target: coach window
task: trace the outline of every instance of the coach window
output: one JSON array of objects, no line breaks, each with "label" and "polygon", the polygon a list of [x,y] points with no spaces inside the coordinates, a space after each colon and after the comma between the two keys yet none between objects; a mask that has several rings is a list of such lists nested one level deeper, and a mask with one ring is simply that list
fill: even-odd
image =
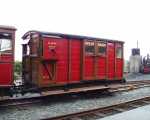
[{"label": "coach window", "polygon": [[7,53],[5,54],[9,53],[12,53],[12,35],[8,33],[0,33],[0,53],[2,54],[5,53],[3,54]]},{"label": "coach window", "polygon": [[95,45],[94,41],[85,41],[85,53],[89,55],[93,55],[95,52]]},{"label": "coach window", "polygon": [[116,50],[116,57],[118,58],[122,58],[123,56],[123,51],[122,47],[117,47]]},{"label": "coach window", "polygon": [[106,54],[106,43],[100,42],[98,42],[97,45],[97,51],[98,55],[100,55],[105,56]]}]

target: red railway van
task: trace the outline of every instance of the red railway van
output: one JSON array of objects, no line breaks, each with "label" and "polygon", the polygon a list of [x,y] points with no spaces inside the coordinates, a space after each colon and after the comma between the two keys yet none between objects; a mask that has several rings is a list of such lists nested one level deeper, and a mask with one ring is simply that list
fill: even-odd
[{"label": "red railway van", "polygon": [[83,81],[114,81],[118,80],[119,81],[123,80],[123,46],[124,42],[99,38],[97,38],[82,36],[64,34],[56,33],[52,33],[36,31],[30,31],[25,33],[23,37],[24,41],[23,48],[23,74],[24,82],[27,83],[32,84],[43,87],[54,85],[60,85],[76,83],[80,83]]},{"label": "red railway van", "polygon": [[14,27],[4,26],[0,26],[0,90],[6,88],[6,89],[10,88],[11,85],[12,87],[13,81],[13,72],[14,56],[14,51],[15,37],[15,33],[16,29]]}]

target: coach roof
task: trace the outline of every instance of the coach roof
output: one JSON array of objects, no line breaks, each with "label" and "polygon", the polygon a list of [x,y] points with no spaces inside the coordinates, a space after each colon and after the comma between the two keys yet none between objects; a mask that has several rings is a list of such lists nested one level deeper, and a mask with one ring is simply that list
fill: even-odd
[{"label": "coach roof", "polygon": [[10,26],[0,25],[0,29],[11,30],[15,30],[17,29],[13,26]]},{"label": "coach roof", "polygon": [[32,30],[34,31],[29,31],[25,33],[22,37],[22,39],[26,39],[29,35],[34,34],[38,34],[43,37],[55,37],[60,38],[73,39],[86,40],[84,39],[91,40],[98,40],[109,41],[113,41],[125,43],[122,41],[114,40],[110,39],[100,38],[85,36],[77,35],[66,34],[58,33],[47,32]]}]

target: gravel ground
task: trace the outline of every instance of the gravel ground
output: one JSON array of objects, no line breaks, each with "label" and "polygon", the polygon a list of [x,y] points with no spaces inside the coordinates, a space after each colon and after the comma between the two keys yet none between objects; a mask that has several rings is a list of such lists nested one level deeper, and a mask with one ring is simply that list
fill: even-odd
[{"label": "gravel ground", "polygon": [[138,81],[143,80],[150,80],[150,74],[146,74],[136,73],[129,73],[125,75],[126,80],[129,81],[133,81],[138,80],[136,81],[140,80]]},{"label": "gravel ground", "polygon": [[[100,97],[87,97],[80,99],[76,97],[72,98],[72,97],[69,98],[67,97],[68,100],[65,102],[61,102],[61,99],[60,101],[54,102],[48,101],[50,102],[40,104],[23,106],[19,107],[12,107],[8,109],[5,109],[1,108],[0,111],[0,120],[35,120],[43,118],[49,117],[66,114],[69,113],[81,111],[94,108],[107,106],[118,103],[134,99],[140,98],[146,96],[150,96],[150,87],[146,87],[148,88],[143,88],[127,92],[113,94],[113,95],[104,96],[100,95]],[[150,80],[150,75],[148,74],[144,75],[139,73],[137,74],[126,74],[125,76],[127,81],[142,80]],[[30,95],[25,96],[27,97],[30,96]],[[39,95],[34,95],[37,96]]]},{"label": "gravel ground", "polygon": [[[19,107],[12,107],[9,109],[0,109],[0,120],[35,120],[43,118],[55,116],[64,114],[69,113],[81,111],[94,108],[107,106],[118,103],[122,102],[139,98],[146,96],[150,96],[150,87],[146,87],[148,88],[143,88],[127,92],[119,93],[118,93],[111,95],[99,97],[92,97],[94,98],[89,97],[80,99],[75,98],[77,97],[71,98],[67,101],[62,103],[63,102],[58,102],[58,101],[54,103],[54,102],[45,103],[33,105],[28,106],[30,105]],[[60,99],[59,97],[58,99]]]}]

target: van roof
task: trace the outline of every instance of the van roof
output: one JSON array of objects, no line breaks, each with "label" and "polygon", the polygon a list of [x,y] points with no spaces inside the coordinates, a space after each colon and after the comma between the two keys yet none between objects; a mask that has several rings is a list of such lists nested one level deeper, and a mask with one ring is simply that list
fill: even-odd
[{"label": "van roof", "polygon": [[31,31],[29,31],[25,33],[22,37],[22,39],[26,39],[28,37],[32,34],[38,34],[43,37],[51,37],[60,38],[75,39],[83,40],[87,39],[92,40],[100,40],[107,41],[120,42],[125,43],[122,41],[109,39],[101,38],[92,37],[88,36],[74,35],[68,34],[58,33],[46,32],[33,30]]},{"label": "van roof", "polygon": [[0,29],[11,30],[15,30],[17,29],[13,26],[0,25]]}]

